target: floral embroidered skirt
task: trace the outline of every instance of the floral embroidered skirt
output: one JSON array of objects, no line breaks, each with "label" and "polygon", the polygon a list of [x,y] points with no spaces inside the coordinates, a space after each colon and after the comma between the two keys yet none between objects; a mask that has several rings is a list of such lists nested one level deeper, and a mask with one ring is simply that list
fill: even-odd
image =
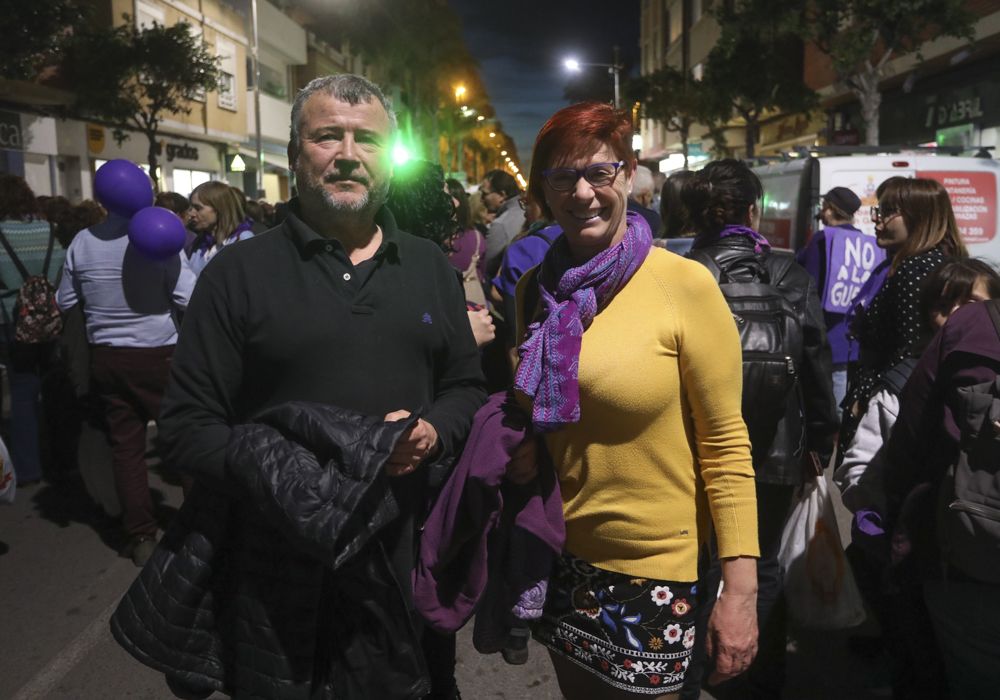
[{"label": "floral embroidered skirt", "polygon": [[554,652],[563,656],[599,677],[608,685],[637,694],[660,694],[678,692],[683,684],[695,641],[696,599],[696,584],[644,579],[599,569],[565,553],[557,562],[549,584],[544,613],[534,628],[535,638]]}]

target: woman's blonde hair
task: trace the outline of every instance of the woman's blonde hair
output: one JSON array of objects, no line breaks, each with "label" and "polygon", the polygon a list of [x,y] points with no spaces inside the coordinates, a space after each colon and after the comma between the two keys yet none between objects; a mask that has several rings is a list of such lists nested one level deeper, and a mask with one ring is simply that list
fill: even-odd
[{"label": "woman's blonde hair", "polygon": [[910,178],[893,178],[885,183],[879,197],[879,205],[883,210],[896,211],[902,216],[907,229],[908,236],[895,253],[892,264],[893,272],[907,258],[927,251],[940,245],[946,255],[956,258],[968,258],[968,252],[961,238],[948,193],[940,183],[933,179]]},{"label": "woman's blonde hair", "polygon": [[214,229],[210,232],[214,238],[217,245],[221,246],[245,218],[242,199],[228,184],[218,181],[210,181],[198,185],[191,193],[192,200],[196,194],[202,204],[208,205],[216,211],[217,221]]}]

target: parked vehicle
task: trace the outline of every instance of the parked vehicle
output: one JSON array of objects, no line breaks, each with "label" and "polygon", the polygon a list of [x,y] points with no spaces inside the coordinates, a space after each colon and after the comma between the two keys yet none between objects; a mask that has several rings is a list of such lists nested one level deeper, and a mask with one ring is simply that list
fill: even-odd
[{"label": "parked vehicle", "polygon": [[809,156],[765,164],[754,168],[765,187],[760,230],[776,248],[799,250],[816,229],[821,197],[833,187],[842,186],[853,190],[863,202],[855,218],[855,226],[870,234],[874,234],[874,225],[870,218],[870,206],[877,205],[876,190],[881,182],[893,176],[930,178],[939,181],[949,192],[961,234],[972,256],[983,258],[995,265],[1000,264],[1000,162],[989,158],[951,156],[928,148],[894,153]]}]

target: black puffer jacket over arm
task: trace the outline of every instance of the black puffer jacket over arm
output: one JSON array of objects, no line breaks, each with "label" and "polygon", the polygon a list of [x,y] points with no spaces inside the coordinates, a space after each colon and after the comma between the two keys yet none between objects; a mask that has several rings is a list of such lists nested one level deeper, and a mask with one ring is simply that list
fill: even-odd
[{"label": "black puffer jacket over arm", "polygon": [[345,698],[420,698],[429,690],[407,586],[396,577],[377,534],[399,514],[384,467],[394,446],[418,416],[392,423],[319,404],[291,402],[263,412],[254,423],[235,427],[226,455],[228,495],[198,483],[142,572],[126,594],[111,620],[112,634],[129,653],[189,690],[219,690],[238,698],[294,700]]}]

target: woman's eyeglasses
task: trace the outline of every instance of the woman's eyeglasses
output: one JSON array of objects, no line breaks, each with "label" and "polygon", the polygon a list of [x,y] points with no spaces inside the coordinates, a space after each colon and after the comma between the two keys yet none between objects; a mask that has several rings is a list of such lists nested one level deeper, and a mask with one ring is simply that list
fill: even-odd
[{"label": "woman's eyeglasses", "polygon": [[594,187],[605,187],[611,185],[615,180],[618,173],[625,161],[619,161],[614,163],[598,163],[592,164],[583,169],[565,168],[553,168],[542,171],[542,176],[545,181],[553,190],[561,192],[572,190],[581,177]]},{"label": "woman's eyeglasses", "polygon": [[870,218],[875,223],[879,223],[884,222],[895,215],[899,213],[897,209],[888,207],[872,206],[870,208]]}]

